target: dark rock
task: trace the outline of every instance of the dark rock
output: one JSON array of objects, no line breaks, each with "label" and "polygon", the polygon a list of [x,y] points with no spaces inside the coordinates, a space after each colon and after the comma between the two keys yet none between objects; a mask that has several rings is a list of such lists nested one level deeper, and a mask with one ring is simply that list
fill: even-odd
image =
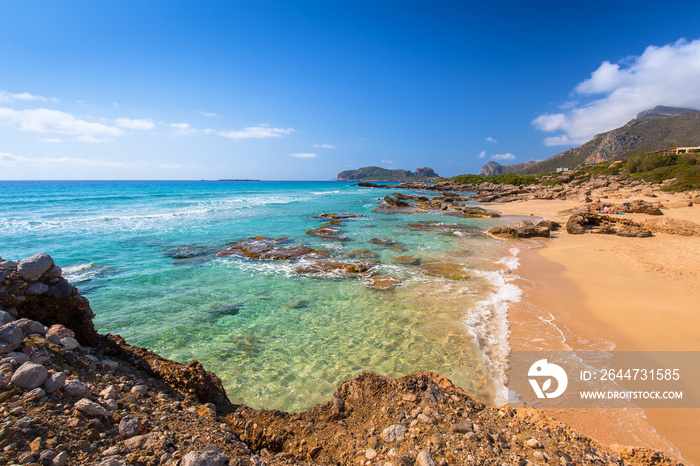
[{"label": "dark rock", "polygon": [[220,250],[215,254],[218,256],[232,256],[245,257],[260,260],[290,260],[305,257],[320,258],[328,255],[328,251],[322,250],[318,250],[302,246],[298,246],[290,248],[278,248],[266,243],[256,242],[249,242],[245,242],[236,244]]},{"label": "dark rock", "polygon": [[389,196],[384,196],[384,200],[387,204],[388,205],[392,207],[409,207],[409,206],[408,202]]},{"label": "dark rock", "polygon": [[398,243],[395,242],[397,241],[387,238],[373,238],[368,241],[368,242],[374,244],[385,246],[390,246]]}]

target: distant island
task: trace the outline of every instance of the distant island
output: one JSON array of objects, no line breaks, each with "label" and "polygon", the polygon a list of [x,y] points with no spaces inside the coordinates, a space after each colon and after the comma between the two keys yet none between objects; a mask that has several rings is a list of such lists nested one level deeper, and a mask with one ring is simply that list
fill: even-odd
[{"label": "distant island", "polygon": [[392,170],[374,166],[364,167],[354,170],[347,170],[338,174],[337,181],[435,181],[441,177],[430,168],[426,167],[418,168],[413,172],[409,170],[399,169]]},{"label": "distant island", "polygon": [[231,182],[255,181],[259,181],[261,180],[253,179],[220,179],[216,181],[220,181]]}]

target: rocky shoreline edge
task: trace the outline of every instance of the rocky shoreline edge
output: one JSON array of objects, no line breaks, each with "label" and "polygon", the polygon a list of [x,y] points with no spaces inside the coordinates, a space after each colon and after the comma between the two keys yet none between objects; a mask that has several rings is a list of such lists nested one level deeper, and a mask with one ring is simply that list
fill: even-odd
[{"label": "rocky shoreline edge", "polygon": [[62,465],[255,465],[296,464],[437,465],[460,464],[526,465],[535,464],[678,464],[661,452],[635,447],[604,446],[535,409],[486,406],[435,372],[422,372],[397,379],[366,372],[342,384],[330,401],[299,413],[259,410],[230,402],[218,377],[194,361],[186,365],[165,359],[152,352],[128,344],[118,335],[98,335],[91,321],[94,315],[87,299],[62,277],[62,271],[48,254],[39,254],[17,262],[0,260],[0,374],[0,464]]}]

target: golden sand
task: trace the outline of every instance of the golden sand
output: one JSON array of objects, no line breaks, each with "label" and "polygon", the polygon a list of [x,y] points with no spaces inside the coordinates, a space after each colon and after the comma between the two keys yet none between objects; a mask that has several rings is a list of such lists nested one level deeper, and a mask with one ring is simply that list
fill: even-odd
[{"label": "golden sand", "polygon": [[[700,344],[700,238],[657,233],[652,238],[627,238],[605,235],[571,235],[563,231],[545,246],[523,251],[518,284],[525,292],[522,302],[514,304],[510,311],[512,350],[552,349],[605,350],[612,343],[616,350],[655,351],[699,351]],[[549,413],[603,443],[645,446],[664,450],[690,464],[700,464],[700,445],[697,441],[700,430],[700,409],[630,409],[624,410],[568,409]],[[569,215],[561,211],[582,205],[577,201],[533,200],[506,204],[493,204],[492,208],[506,214],[539,216],[565,223]],[[700,205],[663,209],[664,217],[700,222]],[[687,196],[658,193],[658,198],[631,196],[626,199],[624,192],[615,203],[638,199],[676,206]],[[642,214],[625,214],[625,218],[641,221],[652,217]]]}]

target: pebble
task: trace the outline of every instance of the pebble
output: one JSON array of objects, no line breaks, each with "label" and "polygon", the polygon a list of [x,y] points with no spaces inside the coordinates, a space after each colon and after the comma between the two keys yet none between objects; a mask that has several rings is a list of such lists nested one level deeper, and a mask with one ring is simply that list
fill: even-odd
[{"label": "pebble", "polygon": [[115,400],[119,397],[118,391],[113,385],[109,385],[108,387],[99,392],[99,396],[105,399],[108,399]]},{"label": "pebble", "polygon": [[0,310],[0,326],[13,321],[15,320],[10,314],[3,310]]},{"label": "pebble", "polygon": [[35,282],[30,285],[27,288],[25,292],[28,295],[39,295],[43,294],[47,292],[49,288],[46,284],[39,282]]},{"label": "pebble", "polygon": [[103,451],[102,455],[104,456],[104,457],[117,455],[120,454],[121,450],[118,446],[113,446]]},{"label": "pebble", "polygon": [[108,418],[110,417],[110,413],[98,404],[86,398],[82,398],[82,399],[75,403],[75,407],[81,412],[89,416],[96,416],[100,415]]},{"label": "pebble", "polygon": [[538,449],[542,448],[542,444],[536,439],[532,438],[529,438],[525,443],[527,446],[533,449]]},{"label": "pebble", "polygon": [[119,363],[115,361],[106,359],[101,361],[102,365],[109,370],[114,370],[118,368],[119,367]]},{"label": "pebble", "polygon": [[9,322],[0,327],[0,353],[6,353],[14,350],[18,348],[25,337],[24,332],[13,322]]},{"label": "pebble", "polygon": [[84,397],[89,396],[90,390],[88,386],[83,382],[77,379],[66,380],[63,389],[66,395],[78,397]]},{"label": "pebble", "polygon": [[118,409],[118,405],[116,400],[110,399],[106,399],[108,400],[105,400],[101,403],[106,409],[110,411],[114,411]]},{"label": "pebble", "polygon": [[429,417],[422,413],[420,414],[418,414],[417,419],[418,420],[421,422],[428,424],[433,424],[433,420]]},{"label": "pebble", "polygon": [[119,424],[119,434],[128,439],[135,436],[138,432],[138,421],[132,417],[127,415],[122,418]]},{"label": "pebble", "polygon": [[67,464],[69,457],[68,453],[65,451],[61,451],[54,457],[53,461],[53,465],[56,466],[64,466]]},{"label": "pebble", "polygon": [[45,396],[46,394],[44,390],[40,388],[35,388],[29,392],[25,395],[26,399],[31,400],[36,400],[41,398]]},{"label": "pebble", "polygon": [[30,360],[30,356],[23,352],[10,352],[6,354],[6,358],[11,359],[13,359],[15,362],[11,364],[17,365],[20,365]]},{"label": "pebble", "polygon": [[428,452],[424,451],[421,451],[418,455],[416,459],[417,464],[421,466],[436,466],[436,465],[431,456]]},{"label": "pebble", "polygon": [[50,394],[63,387],[66,381],[67,373],[65,372],[60,372],[52,374],[45,382],[44,385],[44,391],[49,394]]},{"label": "pebble", "polygon": [[75,338],[69,337],[65,337],[60,339],[60,343],[62,347],[68,351],[74,350],[80,346],[78,342]]},{"label": "pebble", "polygon": [[365,453],[365,457],[369,460],[370,460],[374,459],[377,455],[377,452],[372,448],[368,448]]},{"label": "pebble", "polygon": [[221,450],[218,446],[209,446],[199,452],[193,451],[184,456],[180,462],[180,466],[224,466],[229,464],[229,457],[223,454]]},{"label": "pebble", "polygon": [[11,382],[18,387],[30,390],[39,387],[44,383],[48,376],[48,371],[44,366],[31,362],[25,362],[16,370],[11,379]]},{"label": "pebble", "polygon": [[472,432],[473,430],[472,422],[469,420],[463,420],[463,421],[457,424],[452,425],[450,428],[450,432],[455,433],[459,433],[463,434],[465,433]]},{"label": "pebble", "polygon": [[549,460],[549,456],[545,453],[541,451],[538,450],[533,453],[534,458],[538,460],[539,461],[547,462]]},{"label": "pebble", "polygon": [[402,425],[395,424],[388,427],[382,431],[381,435],[382,439],[386,442],[394,442],[402,440],[405,436],[408,431],[406,427]]},{"label": "pebble", "polygon": [[148,387],[145,385],[137,385],[132,388],[130,392],[139,396],[141,396],[145,395],[148,391]]}]

